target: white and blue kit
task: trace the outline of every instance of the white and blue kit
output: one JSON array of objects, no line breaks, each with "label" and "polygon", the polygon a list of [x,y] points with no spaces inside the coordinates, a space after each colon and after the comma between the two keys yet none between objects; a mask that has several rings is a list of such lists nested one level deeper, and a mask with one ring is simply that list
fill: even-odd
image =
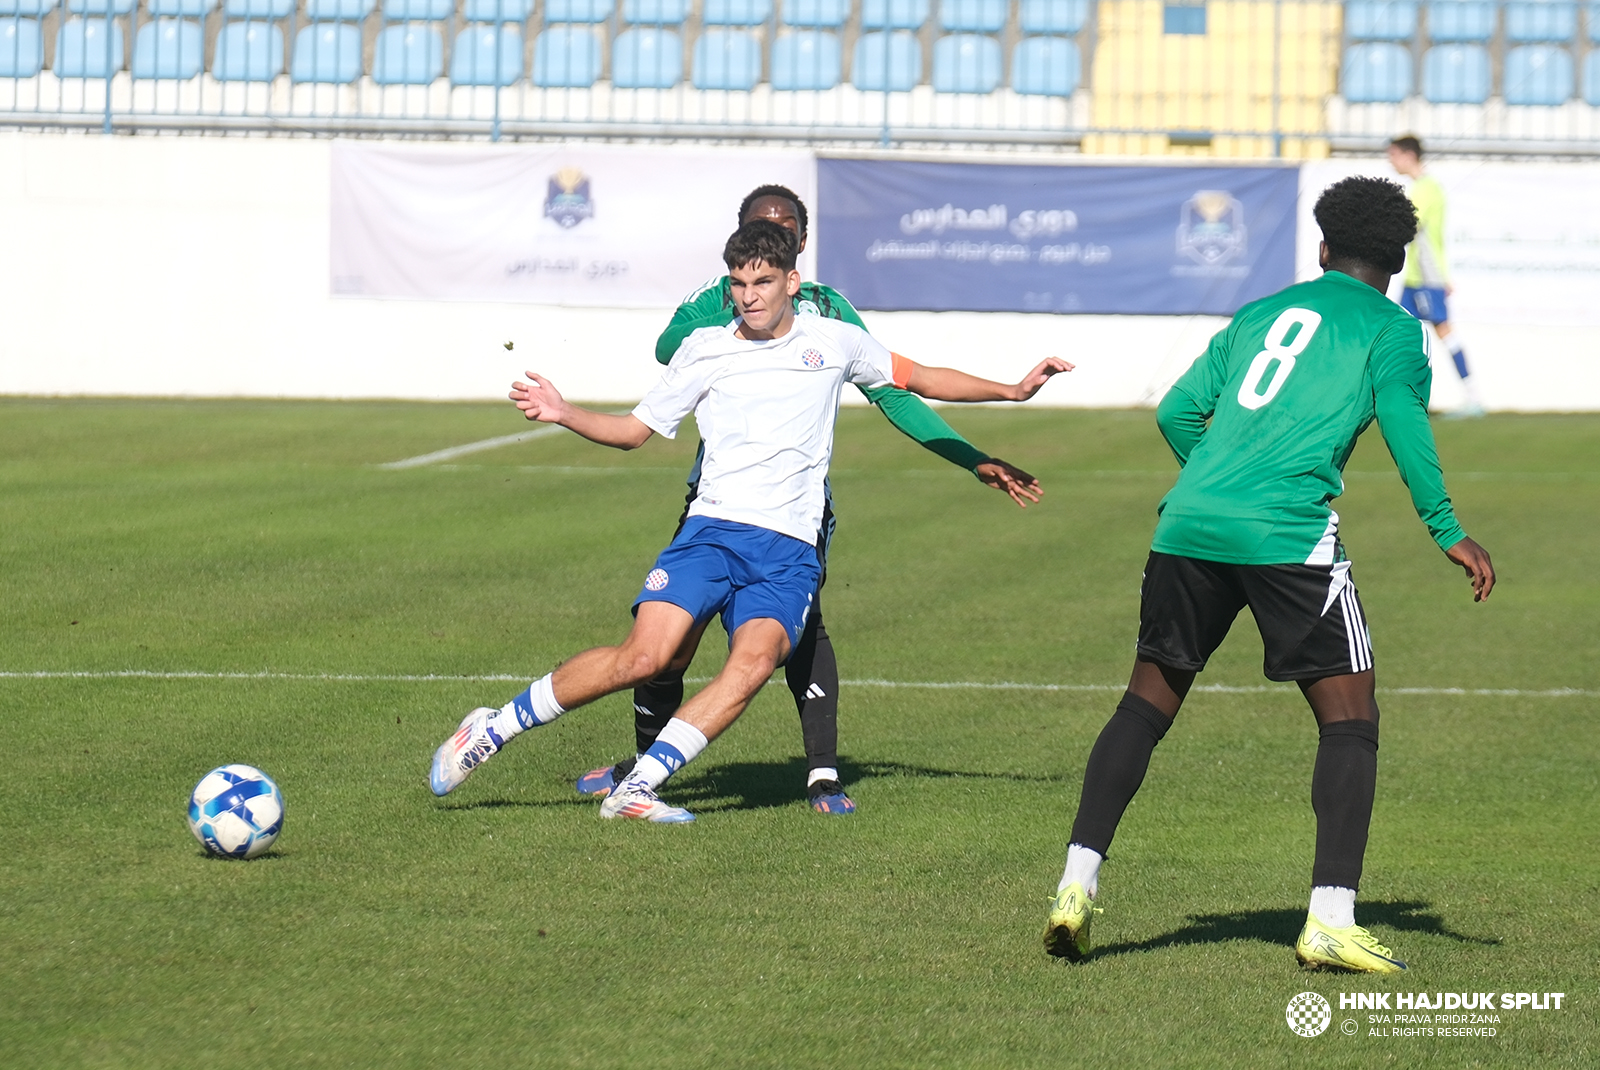
[{"label": "white and blue kit", "polygon": [[787,335],[755,342],[736,337],[738,323],[695,330],[633,414],[655,432],[672,439],[685,416],[694,413],[705,447],[698,492],[683,528],[658,558],[634,604],[664,600],[688,611],[699,625],[719,611],[729,635],[748,619],[778,619],[795,642],[802,632],[821,577],[815,540],[824,515],[825,487],[841,393],[846,382],[870,388],[895,383],[895,358],[860,327],[815,316],[796,316]]}]

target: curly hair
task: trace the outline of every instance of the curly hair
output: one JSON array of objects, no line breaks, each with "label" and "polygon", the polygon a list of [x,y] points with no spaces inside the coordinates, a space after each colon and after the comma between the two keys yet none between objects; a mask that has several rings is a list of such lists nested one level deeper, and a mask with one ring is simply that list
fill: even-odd
[{"label": "curly hair", "polygon": [[799,243],[796,235],[787,228],[767,220],[753,220],[742,225],[728,239],[723,254],[724,262],[730,271],[760,262],[784,271],[794,270],[796,263]]},{"label": "curly hair", "polygon": [[1328,187],[1317,200],[1313,214],[1327,244],[1331,260],[1346,259],[1355,260],[1390,274],[1398,273],[1404,265],[1406,247],[1415,236],[1418,225],[1415,210],[1404,189],[1396,183],[1385,179],[1366,177],[1350,177]]},{"label": "curly hair", "polygon": [[793,204],[801,238],[805,237],[808,231],[808,213],[805,205],[793,191],[782,185],[769,184],[760,186],[750,192],[740,205],[738,220],[741,225],[745,222],[745,218],[751,207],[757,201],[770,196],[786,200]]}]

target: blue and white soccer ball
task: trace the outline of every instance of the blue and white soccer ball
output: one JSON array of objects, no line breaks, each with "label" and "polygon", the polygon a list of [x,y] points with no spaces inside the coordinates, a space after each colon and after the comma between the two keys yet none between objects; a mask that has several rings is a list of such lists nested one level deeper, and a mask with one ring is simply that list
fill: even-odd
[{"label": "blue and white soccer ball", "polygon": [[276,783],[260,770],[248,765],[230,764],[210,771],[195,787],[189,804],[188,819],[191,830],[199,842],[212,854],[223,857],[247,859],[256,857],[271,846],[281,830],[284,816],[284,799]]}]

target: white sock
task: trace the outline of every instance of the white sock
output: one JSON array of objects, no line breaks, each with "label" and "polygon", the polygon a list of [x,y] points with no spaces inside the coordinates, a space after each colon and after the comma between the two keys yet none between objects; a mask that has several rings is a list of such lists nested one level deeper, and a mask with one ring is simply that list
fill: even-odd
[{"label": "white sock", "polygon": [[1068,850],[1067,859],[1064,873],[1058,886],[1058,891],[1071,883],[1078,882],[1093,899],[1097,894],[1098,872],[1104,857],[1093,850],[1078,844],[1070,844]]},{"label": "white sock", "polygon": [[826,780],[832,780],[837,781],[839,778],[837,769],[832,767],[819,767],[810,770],[807,777],[806,787],[809,787],[819,781]]},{"label": "white sock", "polygon": [[490,728],[501,736],[502,740],[508,740],[527,729],[552,722],[567,711],[555,700],[551,673],[533,682],[526,690],[504,706],[489,722]]},{"label": "white sock", "polygon": [[623,790],[629,785],[655,790],[679,769],[701,753],[708,744],[707,738],[696,728],[687,722],[674,717],[667,724],[654,742],[639,759],[618,790]]},{"label": "white sock", "polygon": [[1357,892],[1352,889],[1334,886],[1317,886],[1312,889],[1309,907],[1309,913],[1325,926],[1337,929],[1347,928],[1355,924],[1354,909]]}]

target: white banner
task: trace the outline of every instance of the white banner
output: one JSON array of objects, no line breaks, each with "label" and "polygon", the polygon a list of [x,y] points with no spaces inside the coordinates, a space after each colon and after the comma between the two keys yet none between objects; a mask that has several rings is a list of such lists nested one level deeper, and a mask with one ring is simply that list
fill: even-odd
[{"label": "white banner", "polygon": [[[1588,163],[1475,162],[1446,160],[1428,164],[1428,170],[1442,185],[1446,198],[1445,246],[1453,288],[1449,308],[1452,322],[1554,326],[1600,326],[1600,196],[1600,165]],[[1367,160],[1336,159],[1307,163],[1302,173],[1297,278],[1313,277],[1319,232],[1311,218],[1311,208],[1323,188],[1351,173],[1398,178],[1383,158]]]},{"label": "white banner", "polygon": [[[704,280],[724,273],[720,251],[737,224],[738,205],[751,189],[769,182],[788,186],[811,206],[815,199],[815,160],[809,152],[573,144],[497,146],[340,141],[333,146],[331,174],[331,292],[336,295],[509,302],[620,308],[672,307]],[[808,248],[799,269],[810,278],[814,260]]]}]

